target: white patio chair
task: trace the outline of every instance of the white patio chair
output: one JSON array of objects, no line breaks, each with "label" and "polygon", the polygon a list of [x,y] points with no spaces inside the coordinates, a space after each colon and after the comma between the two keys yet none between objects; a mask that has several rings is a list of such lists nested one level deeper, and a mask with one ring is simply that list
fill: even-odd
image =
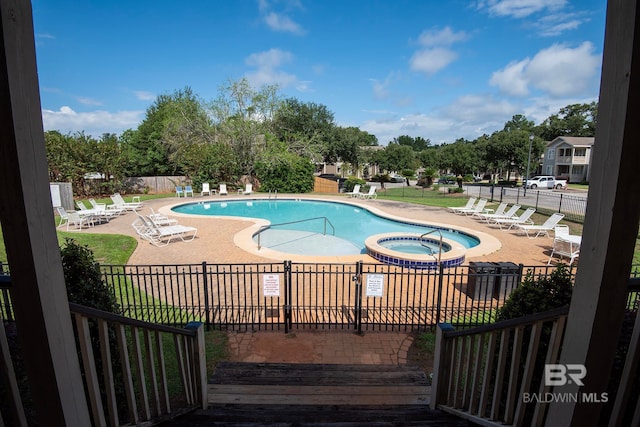
[{"label": "white patio chair", "polygon": [[476,197],[470,197],[467,201],[466,205],[461,207],[448,207],[448,209],[457,214],[462,213],[462,211],[472,209],[477,199]]},{"label": "white patio chair", "polygon": [[163,214],[156,212],[151,207],[151,214],[148,215],[148,218],[157,226],[165,226],[176,225],[178,224],[178,220],[169,217]]},{"label": "white patio chair", "polygon": [[132,227],[136,230],[137,234],[143,239],[158,247],[166,246],[173,240],[178,238],[185,242],[192,241],[195,237],[197,232],[197,228],[188,226],[179,225],[157,226],[149,219],[144,217],[136,212],[138,218],[132,223]]},{"label": "white patio chair", "polygon": [[358,198],[363,199],[376,199],[377,197],[376,191],[376,187],[372,185],[372,186],[369,187],[369,191],[366,193],[359,193]]},{"label": "white patio chair", "polygon": [[[564,214],[558,213],[553,213],[544,223],[540,225],[522,224],[514,224],[515,227],[529,238],[536,238],[543,234],[550,238],[549,231],[552,231],[558,224],[558,222],[564,218]],[[534,233],[536,234],[532,237],[529,233]]]},{"label": "white patio chair", "polygon": [[497,224],[502,231],[504,225],[506,228],[508,230],[517,225],[524,225],[522,224],[532,225],[533,221],[530,219],[534,212],[535,213],[535,208],[528,208],[519,216],[514,216],[510,218],[495,219],[492,223]]},{"label": "white patio chair", "polygon": [[513,218],[518,210],[521,208],[521,205],[516,204],[501,214],[495,213],[480,214],[479,217],[488,223],[500,219],[504,219]]},{"label": "white patio chair", "polygon": [[488,201],[487,199],[480,199],[473,208],[466,210],[468,209],[460,210],[459,212],[465,215],[469,216],[473,215],[477,213],[482,213],[484,212],[484,208],[486,205]]},{"label": "white patio chair", "polygon": [[568,234],[563,234],[561,233],[554,238],[553,247],[552,251],[547,264],[548,266],[554,257],[554,256],[558,256],[561,262],[564,256],[569,259],[569,265],[572,265],[573,261],[580,256],[579,255],[581,242],[581,236],[577,236]]},{"label": "white patio chair", "polygon": [[361,184],[355,184],[353,189],[351,192],[347,192],[344,194],[348,195],[353,198],[358,196],[360,193]]},{"label": "white patio chair", "polygon": [[113,194],[109,197],[112,199],[114,205],[117,207],[127,211],[136,211],[144,205],[140,202],[125,202],[121,195],[118,193]]},{"label": "white patio chair", "polygon": [[205,193],[209,195],[210,197],[212,194],[212,192],[215,193],[215,190],[212,190],[209,183],[202,183],[201,197],[205,195]]}]

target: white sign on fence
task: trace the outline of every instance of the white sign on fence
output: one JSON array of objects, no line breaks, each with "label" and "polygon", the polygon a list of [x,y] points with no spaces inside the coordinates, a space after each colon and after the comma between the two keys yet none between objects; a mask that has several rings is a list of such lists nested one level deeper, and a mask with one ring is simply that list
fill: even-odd
[{"label": "white sign on fence", "polygon": [[366,285],[366,297],[383,297],[384,279],[384,275],[380,274],[367,274]]},{"label": "white sign on fence", "polygon": [[280,297],[280,276],[277,274],[262,274],[263,288],[263,297]]}]

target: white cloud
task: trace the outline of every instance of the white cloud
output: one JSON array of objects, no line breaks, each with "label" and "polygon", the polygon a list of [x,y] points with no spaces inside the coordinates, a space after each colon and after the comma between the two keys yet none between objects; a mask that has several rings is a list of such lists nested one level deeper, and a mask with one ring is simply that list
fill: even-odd
[{"label": "white cloud", "polygon": [[455,32],[448,26],[441,30],[433,29],[424,31],[419,37],[418,42],[425,47],[434,46],[448,46],[460,41],[463,41],[468,37],[464,31]]},{"label": "white cloud", "polygon": [[540,12],[545,10],[554,11],[561,9],[566,6],[567,0],[483,0],[478,2],[478,10],[487,10],[489,14],[497,16],[504,16],[518,18],[523,18],[535,13]]},{"label": "white cloud", "polygon": [[494,72],[489,82],[493,86],[498,86],[502,92],[513,96],[524,96],[528,95],[529,91],[528,87],[529,83],[525,76],[524,70],[530,62],[529,58],[518,62],[512,62],[505,67],[504,69]]},{"label": "white cloud", "polygon": [[142,120],[144,116],[144,111],[120,111],[115,113],[101,110],[86,112],[77,112],[67,106],[63,106],[57,111],[42,109],[43,126],[45,130],[58,130],[63,133],[70,133],[82,131],[93,136],[97,137],[105,133],[120,133],[129,128],[136,128]]},{"label": "white cloud", "polygon": [[103,104],[101,101],[95,100],[91,98],[85,97],[76,97],[77,101],[84,105],[95,106],[102,106]]},{"label": "white cloud", "polygon": [[153,101],[156,99],[156,95],[150,92],[146,91],[133,91],[133,92],[135,96],[138,100],[147,101]]},{"label": "white cloud", "polygon": [[302,27],[286,15],[280,14],[273,12],[269,12],[264,18],[265,22],[269,28],[275,31],[282,32],[286,32],[298,35],[301,35],[305,33]]},{"label": "white cloud", "polygon": [[532,86],[554,97],[574,97],[584,95],[584,92],[591,88],[594,80],[598,73],[601,62],[601,56],[594,54],[594,45],[588,41],[575,48],[571,48],[563,44],[555,44],[538,52],[532,59],[527,58],[521,61],[508,64],[504,69],[494,72],[490,80],[490,84],[499,87],[502,92],[515,96],[523,96],[528,94]]},{"label": "white cloud", "polygon": [[527,73],[533,85],[555,97],[568,96],[579,96],[588,88],[591,81],[598,73],[601,62],[601,56],[593,54],[594,46],[589,42],[585,42],[575,49],[557,44],[539,52],[533,59],[528,68]]},{"label": "white cloud", "polygon": [[412,70],[422,72],[428,74],[433,74],[444,68],[452,62],[456,60],[458,56],[454,51],[446,48],[433,48],[431,49],[423,49],[415,52],[410,61],[410,67]]},{"label": "white cloud", "polygon": [[273,11],[273,5],[277,3],[279,6],[284,4],[284,8],[289,10],[296,9],[303,9],[302,5],[297,1],[292,0],[283,2],[269,2],[266,0],[258,0],[258,7],[263,20],[271,30],[279,32],[291,33],[297,35],[303,35],[307,32],[286,13]]},{"label": "white cloud", "polygon": [[442,29],[433,29],[424,31],[418,38],[418,42],[423,48],[416,51],[412,56],[409,62],[412,70],[424,73],[430,75],[435,73],[447,66],[458,58],[458,54],[448,47],[457,42],[463,41],[468,37],[464,31],[454,32],[449,26]]},{"label": "white cloud", "polygon": [[[289,52],[278,49],[270,49],[269,51],[261,52],[252,54],[245,59],[245,63],[250,66],[257,69],[246,74],[247,79],[254,85],[258,87],[267,84],[274,84],[278,85],[282,88],[293,85],[297,83],[297,79],[295,75],[290,74],[278,69],[283,64],[289,62],[293,59],[293,55]],[[308,90],[307,84],[304,90]]]}]

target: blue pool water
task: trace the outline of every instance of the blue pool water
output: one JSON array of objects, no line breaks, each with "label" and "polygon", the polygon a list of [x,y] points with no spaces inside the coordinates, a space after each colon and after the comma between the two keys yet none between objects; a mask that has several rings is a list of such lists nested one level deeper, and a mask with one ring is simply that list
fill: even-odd
[{"label": "blue pool water", "polygon": [[[423,233],[434,229],[430,227],[386,219],[359,207],[344,203],[308,200],[295,200],[291,199],[269,200],[232,200],[220,202],[206,202],[192,203],[174,207],[173,211],[186,214],[217,216],[228,216],[266,219],[272,224],[281,224],[325,216],[335,229],[335,238],[348,244],[343,246],[350,253],[365,253],[364,241],[369,236],[382,233]],[[267,233],[284,235],[299,232],[323,236],[325,224],[324,218],[274,227]],[[452,229],[440,229],[444,237],[458,242],[466,248],[470,248],[479,244],[479,240],[474,236]],[[332,255],[336,254],[334,249],[316,240],[315,243],[302,244],[298,243],[292,245],[295,253],[323,255],[321,246]],[[332,235],[332,227],[326,224],[327,236]],[[276,249],[278,243],[262,245]],[[285,251],[293,252],[289,246]],[[266,236],[260,236],[266,241]]]}]

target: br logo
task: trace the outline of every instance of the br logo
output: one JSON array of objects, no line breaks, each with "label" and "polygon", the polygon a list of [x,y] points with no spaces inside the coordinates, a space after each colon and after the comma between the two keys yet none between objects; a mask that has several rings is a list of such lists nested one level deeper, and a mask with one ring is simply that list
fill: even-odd
[{"label": "br logo", "polygon": [[562,386],[574,383],[579,386],[583,386],[582,378],[585,378],[587,371],[585,366],[581,364],[546,364],[544,371],[545,386]]}]

